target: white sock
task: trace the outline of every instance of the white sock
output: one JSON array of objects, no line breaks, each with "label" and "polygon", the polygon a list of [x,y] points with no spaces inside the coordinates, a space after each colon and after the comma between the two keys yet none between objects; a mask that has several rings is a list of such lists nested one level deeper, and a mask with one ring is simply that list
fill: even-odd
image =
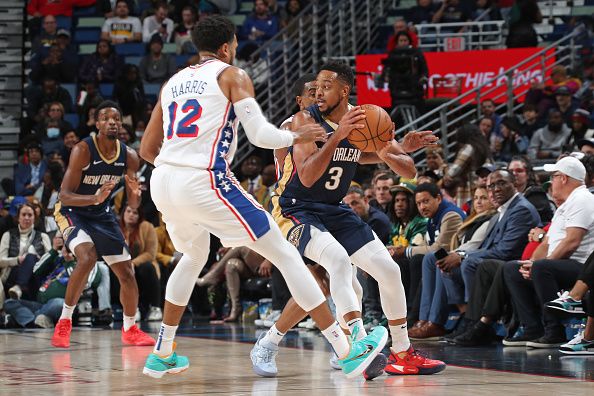
[{"label": "white sock", "polygon": [[349,355],[350,349],[350,345],[346,336],[341,329],[339,324],[335,321],[334,323],[324,330],[320,331],[330,343],[339,359],[342,359]]},{"label": "white sock", "polygon": [[348,328],[351,334],[354,334],[354,329],[357,325],[358,327],[358,331],[356,335],[356,341],[360,340],[365,337],[367,336],[366,330],[364,329],[363,320],[360,318],[350,320],[347,324]]},{"label": "white sock", "polygon": [[285,334],[286,333],[282,333],[277,329],[276,325],[273,325],[262,339],[262,341],[266,341],[278,346],[280,342],[283,338]]},{"label": "white sock", "polygon": [[400,325],[390,325],[389,327],[392,339],[392,348],[396,354],[408,350],[411,344],[408,335],[407,324],[405,323]]},{"label": "white sock", "polygon": [[164,357],[168,356],[172,353],[173,349],[173,342],[178,326],[170,326],[162,323],[160,329],[156,344],[155,344],[153,352],[158,355]]},{"label": "white sock", "polygon": [[64,303],[63,306],[62,312],[60,318],[61,319],[65,319],[72,320],[72,317],[75,306],[69,306]]},{"label": "white sock", "polygon": [[128,331],[131,327],[135,325],[135,317],[133,316],[129,316],[123,315],[123,327],[124,331]]}]

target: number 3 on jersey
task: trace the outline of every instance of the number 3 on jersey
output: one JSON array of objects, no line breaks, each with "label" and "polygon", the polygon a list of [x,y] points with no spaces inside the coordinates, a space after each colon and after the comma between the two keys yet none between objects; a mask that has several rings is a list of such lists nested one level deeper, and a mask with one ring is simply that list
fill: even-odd
[{"label": "number 3 on jersey", "polygon": [[[181,138],[195,137],[198,135],[199,129],[195,123],[201,116],[202,112],[202,108],[196,99],[188,99],[181,107],[181,111],[184,116],[179,122],[175,131],[176,135]],[[171,139],[174,134],[174,126],[176,119],[178,107],[178,102],[173,102],[168,106],[169,114],[169,118],[170,122],[167,131],[167,139]]]},{"label": "number 3 on jersey", "polygon": [[338,188],[340,184],[340,180],[343,173],[343,168],[341,167],[331,167],[328,172],[329,179],[324,185],[327,190],[334,190]]}]

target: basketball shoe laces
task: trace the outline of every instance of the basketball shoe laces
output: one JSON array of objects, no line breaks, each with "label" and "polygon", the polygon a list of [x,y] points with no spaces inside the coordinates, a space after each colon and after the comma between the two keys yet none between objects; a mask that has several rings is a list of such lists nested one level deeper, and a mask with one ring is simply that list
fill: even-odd
[{"label": "basketball shoe laces", "polygon": [[[404,359],[406,362],[413,363],[419,363],[428,358],[424,355],[424,354],[413,348],[412,347],[412,352],[407,352],[407,354]],[[394,363],[395,359],[390,359],[392,363],[393,361]]]},{"label": "basketball shoe laces", "polygon": [[64,337],[68,335],[68,329],[69,327],[67,323],[69,322],[65,321],[60,321],[60,322],[58,326],[58,334],[60,337]]},{"label": "basketball shoe laces", "polygon": [[260,348],[258,348],[255,354],[258,363],[269,363],[274,355],[274,351],[268,348],[264,347],[260,345]]}]

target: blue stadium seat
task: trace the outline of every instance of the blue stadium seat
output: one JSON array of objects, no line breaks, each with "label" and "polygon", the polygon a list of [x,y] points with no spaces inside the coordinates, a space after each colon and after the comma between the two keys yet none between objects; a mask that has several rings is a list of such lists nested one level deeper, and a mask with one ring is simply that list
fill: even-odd
[{"label": "blue stadium seat", "polygon": [[71,17],[63,16],[56,16],[57,27],[58,29],[62,29],[71,30],[72,26],[72,19]]},{"label": "blue stadium seat", "polygon": [[73,102],[76,102],[77,97],[76,84],[74,83],[63,83],[65,84],[60,84],[61,86],[62,87],[67,90],[70,95],[71,99],[72,97]]},{"label": "blue stadium seat", "polygon": [[176,64],[178,68],[182,68],[185,67],[187,62],[190,57],[190,55],[177,55],[176,58]]},{"label": "blue stadium seat", "polygon": [[99,41],[101,33],[100,29],[76,29],[74,36],[74,42],[79,43],[96,43]]},{"label": "blue stadium seat", "polygon": [[141,56],[145,55],[146,51],[146,45],[143,43],[126,43],[120,44],[114,46],[117,54],[124,56],[133,55],[137,56]]},{"label": "blue stadium seat", "polygon": [[70,123],[75,128],[77,128],[79,123],[79,118],[78,114],[74,113],[67,113],[64,115],[64,119]]},{"label": "blue stadium seat", "polygon": [[73,12],[73,16],[75,17],[94,16],[96,15],[96,11],[97,11],[95,6],[88,6],[90,7],[86,7],[82,8],[76,7]]},{"label": "blue stadium seat", "polygon": [[139,65],[142,58],[141,56],[127,56],[123,59],[125,60],[125,64],[132,64],[137,66]]},{"label": "blue stadium seat", "polygon": [[104,99],[108,99],[112,98],[113,95],[114,85],[110,83],[101,83],[103,84],[99,84],[99,90],[101,94],[101,95]]},{"label": "blue stadium seat", "polygon": [[145,84],[144,87],[145,95],[150,96],[158,96],[159,93],[161,88],[161,84]]}]

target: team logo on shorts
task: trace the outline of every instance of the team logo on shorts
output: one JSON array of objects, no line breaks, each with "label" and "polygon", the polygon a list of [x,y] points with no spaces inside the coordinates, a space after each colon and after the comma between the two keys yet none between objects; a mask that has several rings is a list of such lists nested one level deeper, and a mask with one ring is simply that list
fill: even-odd
[{"label": "team logo on shorts", "polygon": [[67,241],[69,237],[72,232],[77,227],[73,226],[71,226],[67,228],[62,232],[62,236],[65,242],[66,241]]},{"label": "team logo on shorts", "polygon": [[287,240],[296,247],[298,248],[301,237],[302,237],[305,226],[304,224],[302,224],[295,226],[290,232],[287,239]]}]

